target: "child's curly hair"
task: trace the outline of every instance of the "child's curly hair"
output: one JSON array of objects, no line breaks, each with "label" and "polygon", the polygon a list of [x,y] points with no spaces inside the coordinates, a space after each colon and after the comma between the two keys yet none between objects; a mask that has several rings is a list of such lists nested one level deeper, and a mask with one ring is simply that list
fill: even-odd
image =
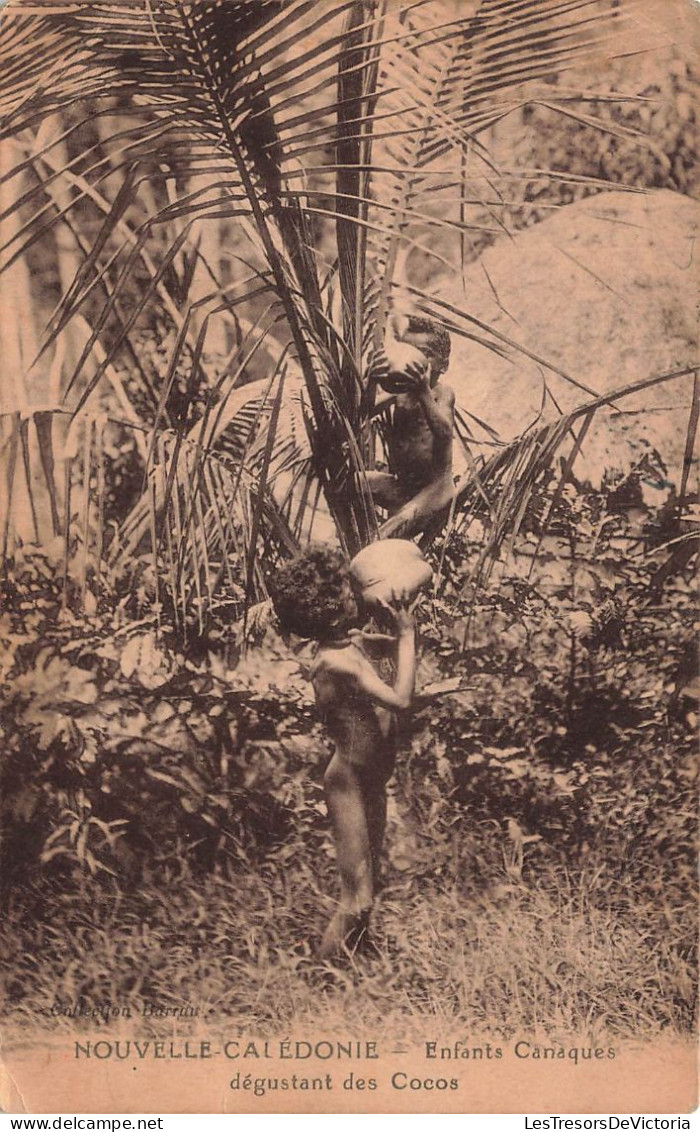
[{"label": "child's curly hair", "polygon": [[326,547],[311,547],[283,565],[269,581],[271,599],[280,624],[284,631],[319,640],[329,636],[338,625],[339,616],[344,613],[346,589],[349,578],[348,564],[340,552]]},{"label": "child's curly hair", "polygon": [[408,331],[411,333],[426,334],[430,335],[428,346],[431,360],[438,374],[444,373],[449,365],[451,349],[451,340],[449,332],[443,327],[430,318],[418,315],[408,315]]}]

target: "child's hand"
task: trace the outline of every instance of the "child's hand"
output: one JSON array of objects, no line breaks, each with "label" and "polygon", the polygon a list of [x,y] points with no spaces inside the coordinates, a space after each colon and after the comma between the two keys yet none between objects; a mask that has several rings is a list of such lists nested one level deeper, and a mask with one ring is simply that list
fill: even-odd
[{"label": "child's hand", "polygon": [[400,591],[392,591],[391,603],[383,600],[376,602],[390,617],[393,622],[394,630],[397,636],[403,636],[414,633],[415,627],[415,620],[412,612],[416,603],[411,603],[405,590]]},{"label": "child's hand", "polygon": [[415,630],[415,620],[413,616],[412,609],[408,607],[400,607],[395,612],[395,624],[396,632],[399,637],[413,634]]},{"label": "child's hand", "polygon": [[404,371],[404,379],[416,392],[423,386],[429,386],[429,376],[430,368],[426,358],[420,351],[416,350],[417,358],[408,362]]}]

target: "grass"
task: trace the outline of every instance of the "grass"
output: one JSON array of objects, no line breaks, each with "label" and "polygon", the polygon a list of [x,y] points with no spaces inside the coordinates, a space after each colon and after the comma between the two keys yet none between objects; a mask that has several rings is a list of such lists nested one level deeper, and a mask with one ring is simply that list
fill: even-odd
[{"label": "grass", "polygon": [[[491,884],[476,885],[466,855],[438,861],[429,878],[391,867],[375,913],[376,951],[332,965],[315,960],[312,949],[331,910],[335,880],[331,856],[323,852],[310,861],[309,847],[297,842],[283,857],[229,876],[175,877],[167,884],[144,884],[137,894],[103,891],[100,898],[45,896],[43,916],[15,907],[8,921],[6,944],[10,1006],[5,1027],[65,1031],[103,1025],[45,1013],[56,1003],[129,1004],[135,1019],[123,1024],[135,1036],[221,1024],[255,1036],[307,1032],[417,1039],[429,1032],[435,1038],[457,1032],[503,1038],[530,1032],[563,1041],[577,1034],[588,1043],[682,1035],[692,1029],[695,982],[691,947],[683,944],[694,936],[694,903],[670,909],[621,878],[612,888],[603,869],[590,866],[576,874],[546,863],[517,877],[490,862]],[[156,1020],[139,1016],[146,1001],[176,1008],[188,1003],[198,1007],[198,1019]]]}]

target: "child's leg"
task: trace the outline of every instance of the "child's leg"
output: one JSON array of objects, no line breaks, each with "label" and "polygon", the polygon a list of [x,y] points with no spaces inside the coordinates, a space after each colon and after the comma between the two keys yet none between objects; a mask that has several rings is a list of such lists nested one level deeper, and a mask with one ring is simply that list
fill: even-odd
[{"label": "child's leg", "polygon": [[387,812],[386,781],[371,781],[365,785],[364,790],[365,808],[369,837],[373,879],[375,891],[380,875],[381,853],[385,835]]},{"label": "child's leg", "polygon": [[406,493],[402,489],[396,476],[390,473],[373,470],[365,471],[366,481],[375,504],[392,512],[403,505],[406,501]]},{"label": "child's leg", "polygon": [[444,512],[450,505],[454,496],[454,484],[450,473],[446,473],[424,488],[406,503],[381,526],[379,534],[382,539],[399,537],[408,538],[423,530],[428,522],[440,512]]},{"label": "child's leg", "polygon": [[329,955],[341,946],[349,932],[362,919],[365,923],[372,903],[373,890],[372,875],[372,852],[363,792],[355,768],[335,754],[331,760],[324,776],[324,788],[332,829],[341,881],[341,895],[339,907],[324,935],[321,947],[321,955]]}]

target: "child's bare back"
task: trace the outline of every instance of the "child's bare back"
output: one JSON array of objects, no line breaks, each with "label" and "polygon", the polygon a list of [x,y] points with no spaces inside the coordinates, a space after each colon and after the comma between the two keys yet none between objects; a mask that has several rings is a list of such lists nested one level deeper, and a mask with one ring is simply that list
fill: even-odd
[{"label": "child's bare back", "polygon": [[355,766],[373,769],[379,762],[392,764],[396,751],[396,723],[394,711],[380,705],[362,689],[362,684],[376,675],[375,669],[359,647],[352,642],[341,649],[324,649],[319,652],[311,673],[319,713],[340,756]]}]

